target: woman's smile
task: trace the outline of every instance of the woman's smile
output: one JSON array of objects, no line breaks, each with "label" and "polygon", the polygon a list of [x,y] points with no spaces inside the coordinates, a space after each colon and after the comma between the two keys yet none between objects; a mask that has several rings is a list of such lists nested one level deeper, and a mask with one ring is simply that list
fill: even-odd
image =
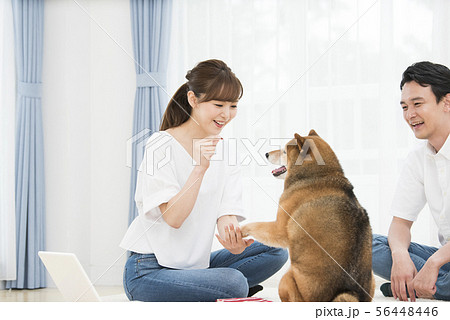
[{"label": "woman's smile", "polygon": [[225,124],[225,121],[221,121],[213,120],[214,124],[215,122],[216,127],[221,128],[223,128]]}]

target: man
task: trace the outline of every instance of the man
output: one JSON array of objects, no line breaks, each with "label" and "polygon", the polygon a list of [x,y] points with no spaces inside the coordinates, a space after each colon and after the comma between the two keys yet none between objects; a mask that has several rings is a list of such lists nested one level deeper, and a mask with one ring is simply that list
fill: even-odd
[{"label": "man", "polygon": [[[450,70],[445,66],[428,62],[418,62],[407,68],[401,82],[401,104],[404,118],[416,137],[427,141],[419,148],[411,152],[407,158],[401,174],[391,209],[393,217],[387,237],[378,235],[373,236],[373,269],[375,274],[392,281],[382,285],[380,289],[385,296],[391,296],[402,301],[415,301],[416,297],[450,300],[450,137]],[[442,245],[439,249],[411,242],[411,226],[426,203],[429,205],[430,211],[439,229],[439,240]]]}]

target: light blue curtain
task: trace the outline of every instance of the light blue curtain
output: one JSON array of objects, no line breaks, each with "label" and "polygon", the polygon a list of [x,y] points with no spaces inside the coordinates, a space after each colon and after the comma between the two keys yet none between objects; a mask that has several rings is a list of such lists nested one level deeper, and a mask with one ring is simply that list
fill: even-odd
[{"label": "light blue curtain", "polygon": [[14,27],[15,55],[17,80],[16,115],[16,131],[15,170],[16,190],[15,188],[16,216],[17,256],[17,278],[13,281],[7,281],[6,288],[31,289],[46,287],[45,270],[37,254],[39,250],[44,250],[45,242],[45,205],[43,135],[41,103],[41,83],[43,43],[44,0],[12,0]]},{"label": "light blue curtain", "polygon": [[145,141],[152,133],[159,130],[160,122],[168,101],[167,93],[162,88],[166,89],[166,76],[169,51],[170,23],[172,4],[172,0],[130,0],[133,46],[137,79],[137,86],[135,98],[133,124],[132,151],[132,164],[129,209],[129,225],[137,215],[134,197],[136,184],[137,172],[143,157]]}]

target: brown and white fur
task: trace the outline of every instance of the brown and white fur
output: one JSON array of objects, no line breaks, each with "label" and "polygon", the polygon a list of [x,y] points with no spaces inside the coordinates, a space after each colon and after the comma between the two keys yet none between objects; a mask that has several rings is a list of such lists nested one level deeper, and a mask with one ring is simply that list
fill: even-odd
[{"label": "brown and white fur", "polygon": [[312,129],[307,137],[302,137],[297,134],[283,149],[269,152],[266,156],[270,162],[285,164],[281,168],[273,171],[274,175],[285,178],[284,191],[280,198],[276,220],[272,222],[258,222],[245,225],[242,229],[243,236],[251,236],[265,245],[289,248],[291,264],[289,271],[282,278],[279,285],[279,296],[282,301],[371,301],[374,293],[374,281],[372,271],[372,233],[367,213],[355,197],[351,183],[346,178],[335,154],[327,143]]}]

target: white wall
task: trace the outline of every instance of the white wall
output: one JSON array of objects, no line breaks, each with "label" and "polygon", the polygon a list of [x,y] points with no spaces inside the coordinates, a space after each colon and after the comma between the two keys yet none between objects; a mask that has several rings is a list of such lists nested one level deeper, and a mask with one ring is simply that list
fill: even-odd
[{"label": "white wall", "polygon": [[[45,5],[45,21],[43,91],[43,114],[45,146],[47,251],[75,252],[91,279],[99,285],[121,285],[124,256],[119,259],[124,251],[117,246],[127,228],[130,170],[126,165],[126,141],[131,137],[135,84],[134,62],[128,55],[132,56],[131,27],[128,0],[105,1],[94,1],[76,0],[80,5],[70,0],[46,0]],[[89,11],[88,15],[80,6]],[[118,43],[114,42],[105,31]]]}]

